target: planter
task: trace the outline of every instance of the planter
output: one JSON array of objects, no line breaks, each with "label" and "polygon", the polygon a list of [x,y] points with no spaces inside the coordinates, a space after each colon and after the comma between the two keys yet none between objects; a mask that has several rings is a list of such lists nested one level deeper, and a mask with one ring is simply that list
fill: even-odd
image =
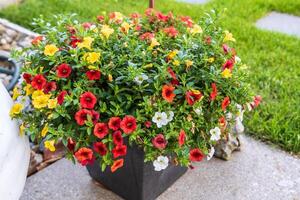
[{"label": "planter", "polygon": [[169,187],[181,176],[187,171],[187,167],[176,166],[170,164],[165,170],[159,171],[154,171],[154,168],[152,162],[144,163],[144,154],[142,150],[135,146],[131,147],[128,147],[128,152],[124,160],[124,166],[113,173],[111,172],[109,166],[103,173],[98,162],[96,162],[92,165],[88,165],[87,168],[92,178],[117,194],[122,197],[128,200],[153,200],[157,197]]},{"label": "planter", "polygon": [[[5,86],[8,91],[12,90],[16,84],[19,78],[20,69],[20,65],[16,61],[12,60],[9,59],[9,53],[8,53],[4,51],[0,51],[0,73],[3,73],[9,76],[13,76],[12,77],[8,84],[7,82]],[[5,66],[2,66],[3,65]]]},{"label": "planter", "polygon": [[6,89],[0,81],[0,120],[1,124],[0,129],[0,195],[0,199],[7,200],[15,200],[19,199],[24,187],[26,179],[30,156],[30,151],[28,137],[19,135],[19,127],[16,121],[12,121],[9,115],[9,112],[13,102]]}]

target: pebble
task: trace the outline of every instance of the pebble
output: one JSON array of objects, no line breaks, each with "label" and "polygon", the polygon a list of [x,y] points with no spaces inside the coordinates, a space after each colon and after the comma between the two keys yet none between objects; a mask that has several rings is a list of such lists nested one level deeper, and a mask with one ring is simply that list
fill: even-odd
[{"label": "pebble", "polygon": [[[11,26],[6,24],[1,24],[0,22],[0,51],[10,51],[13,49],[17,49],[27,47],[29,47],[33,38],[33,36],[30,36],[23,32],[18,31],[18,29],[14,29],[11,27],[16,27],[16,24],[15,26]],[[4,85],[8,85],[10,82],[12,78],[12,76],[11,75],[7,75],[2,73],[1,75],[0,73],[0,80]]]}]

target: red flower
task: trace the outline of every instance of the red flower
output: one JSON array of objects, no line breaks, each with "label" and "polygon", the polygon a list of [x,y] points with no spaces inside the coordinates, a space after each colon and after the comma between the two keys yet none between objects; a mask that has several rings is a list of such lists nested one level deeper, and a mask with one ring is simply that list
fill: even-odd
[{"label": "red flower", "polygon": [[69,77],[70,73],[71,75],[72,68],[67,64],[64,63],[58,66],[57,67],[56,72],[58,77],[61,78],[65,78]]},{"label": "red flower", "polygon": [[225,44],[223,44],[222,47],[223,48],[224,54],[228,54],[230,50],[229,46]]},{"label": "red flower", "polygon": [[152,124],[151,121],[146,121],[144,124],[146,128],[150,128]]},{"label": "red flower", "polygon": [[203,96],[201,92],[197,90],[189,90],[191,91],[187,91],[186,94],[186,100],[188,104],[192,106],[195,103],[200,100]]},{"label": "red flower", "polygon": [[167,141],[165,139],[163,134],[158,134],[157,136],[152,139],[152,142],[153,146],[160,150],[165,149],[166,145],[167,145]]},{"label": "red flower", "polygon": [[101,76],[101,74],[99,70],[90,70],[86,72],[86,76],[87,76],[89,80],[99,80]]},{"label": "red flower", "polygon": [[75,27],[71,26],[67,26],[67,28],[68,32],[72,35],[76,33],[76,31]]},{"label": "red flower", "polygon": [[93,93],[89,92],[87,92],[83,93],[80,97],[80,105],[84,108],[93,109],[96,103],[97,103],[97,99],[95,95]]},{"label": "red flower", "polygon": [[113,134],[113,143],[116,145],[122,145],[123,143],[123,139],[121,131],[117,130],[119,131],[115,131]]},{"label": "red flower", "polygon": [[193,22],[191,18],[188,16],[181,16],[180,19],[186,26],[191,28],[193,26]]},{"label": "red flower", "polygon": [[125,156],[127,152],[127,146],[125,145],[117,145],[112,151],[113,157],[116,158],[121,156]]},{"label": "red flower", "polygon": [[98,153],[102,156],[106,155],[107,153],[107,148],[105,144],[101,142],[95,142],[93,145],[93,147],[94,151]]},{"label": "red flower", "polygon": [[123,130],[125,134],[129,134],[135,131],[137,127],[136,120],[133,116],[127,115],[123,118],[123,119],[120,124],[121,129]]},{"label": "red flower", "polygon": [[82,23],[83,28],[85,29],[89,29],[92,25],[93,24],[89,22],[86,22]]},{"label": "red flower", "polygon": [[169,67],[167,69],[169,73],[172,78],[172,79],[177,80],[177,78],[175,72],[171,69],[173,68]]},{"label": "red flower", "polygon": [[182,128],[181,130],[178,137],[178,142],[180,148],[185,142],[186,135],[184,130]]},{"label": "red flower", "polygon": [[223,115],[220,119],[219,117],[219,123],[221,127],[225,127],[226,125],[226,120],[224,116]]},{"label": "red flower", "polygon": [[162,14],[161,12],[157,12],[156,15],[156,16],[159,21],[166,22],[169,20],[169,16],[167,15]]},{"label": "red flower", "polygon": [[44,76],[40,74],[39,74],[35,76],[34,77],[31,82],[31,84],[33,88],[38,90],[42,90],[46,84],[47,81],[46,80]]},{"label": "red flower", "polygon": [[118,117],[111,117],[108,123],[109,128],[115,131],[119,129],[120,127],[121,119]]},{"label": "red flower", "polygon": [[104,123],[97,123],[94,128],[94,132],[93,130],[95,136],[101,139],[103,138],[108,134],[109,130],[106,124]]},{"label": "red flower", "polygon": [[205,39],[205,43],[208,45],[210,45],[212,41],[211,37],[210,36],[206,36]]},{"label": "red flower", "polygon": [[226,61],[227,62],[223,64],[222,70],[229,69],[231,71],[232,71],[234,64],[234,63],[233,59],[230,59]]},{"label": "red flower", "polygon": [[23,77],[27,84],[30,84],[32,80],[32,75],[27,73],[23,73]]},{"label": "red flower", "polygon": [[75,119],[78,125],[82,126],[83,124],[84,126],[86,119],[87,121],[87,116],[90,115],[91,117],[91,114],[92,116],[91,111],[84,109],[80,109],[82,110],[77,111],[75,115]]},{"label": "red flower", "polygon": [[225,111],[227,107],[230,103],[230,99],[228,96],[224,98],[222,102],[222,105],[221,106],[223,111]]},{"label": "red flower", "polygon": [[139,37],[141,40],[150,40],[154,38],[154,34],[149,32],[147,32],[143,34]]},{"label": "red flower", "polygon": [[72,138],[68,138],[67,148],[72,152],[74,151],[76,143]]},{"label": "red flower", "polygon": [[174,38],[178,35],[178,31],[172,26],[167,28],[166,27],[163,31],[170,37],[173,37]]},{"label": "red flower", "polygon": [[99,16],[97,16],[97,20],[100,22],[104,21],[105,17],[101,15]]},{"label": "red flower", "polygon": [[254,103],[255,107],[259,106],[260,102],[261,104],[262,98],[260,95],[258,95],[254,97]]},{"label": "red flower", "polygon": [[65,91],[60,92],[60,93],[57,97],[58,104],[61,105],[62,105],[63,101],[64,103],[64,98],[67,94],[67,91],[63,90]]},{"label": "red flower", "polygon": [[175,98],[176,94],[174,93],[175,87],[174,87],[170,85],[164,85],[162,89],[162,96],[166,101],[170,103],[173,102],[174,98]]},{"label": "red flower", "polygon": [[52,81],[51,82],[47,82],[45,86],[44,85],[44,90],[43,90],[46,94],[52,91],[55,91],[57,87],[56,82]]},{"label": "red flower", "polygon": [[195,149],[190,150],[190,155],[189,157],[191,161],[198,161],[198,162],[202,160],[204,156],[204,155],[201,151],[201,150],[197,148],[193,148]]},{"label": "red flower", "polygon": [[78,43],[81,42],[81,39],[77,38],[77,37],[73,35],[69,38],[71,39],[70,45],[74,48],[76,48]]},{"label": "red flower", "polygon": [[38,36],[34,38],[31,42],[32,45],[37,45],[43,40],[43,36]]},{"label": "red flower", "polygon": [[76,157],[79,163],[81,163],[81,165],[86,166],[84,165],[90,164],[94,161],[93,152],[91,149],[84,147],[82,148],[81,148],[75,153],[75,157]]},{"label": "red flower", "polygon": [[93,110],[91,110],[91,114],[93,123],[94,125],[98,122],[100,115],[97,111]]},{"label": "red flower", "polygon": [[214,83],[211,84],[212,90],[212,91],[210,95],[210,97],[212,101],[215,100],[216,97],[218,92],[217,89],[216,84]]},{"label": "red flower", "polygon": [[131,13],[130,16],[132,19],[137,19],[141,17],[142,16],[138,13]]},{"label": "red flower", "polygon": [[115,161],[114,161],[113,165],[111,167],[111,172],[114,172],[118,169],[123,166],[124,162],[124,159],[119,159]]}]

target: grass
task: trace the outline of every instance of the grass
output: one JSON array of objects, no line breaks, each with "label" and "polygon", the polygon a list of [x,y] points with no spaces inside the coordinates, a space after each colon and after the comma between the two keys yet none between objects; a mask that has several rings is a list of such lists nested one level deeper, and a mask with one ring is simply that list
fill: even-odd
[{"label": "grass", "polygon": [[[248,133],[249,133],[263,140],[273,142],[288,151],[300,154],[300,45],[300,39],[295,37],[259,30],[254,25],[255,21],[272,11],[284,12],[300,16],[300,1],[290,0],[245,0],[241,1],[231,0],[212,0],[208,3],[204,5],[195,5],[180,3],[169,0],[157,1],[156,8],[164,12],[172,11],[177,14],[185,15],[189,15],[196,19],[200,17],[204,12],[214,8],[221,10],[227,8],[226,17],[223,18],[222,25],[232,32],[238,41],[236,48],[244,62],[248,64],[250,68],[251,80],[254,91],[263,96],[264,101],[261,107],[250,116],[252,120],[247,120]],[[41,14],[51,17],[51,14],[77,12],[80,18],[88,21],[92,19],[103,12],[118,11],[122,12],[126,14],[136,11],[142,12],[147,8],[148,0],[84,0],[26,0],[21,4],[16,6],[12,6],[0,11],[0,16],[8,19],[25,27],[32,28],[30,24],[32,18],[37,17]]]}]

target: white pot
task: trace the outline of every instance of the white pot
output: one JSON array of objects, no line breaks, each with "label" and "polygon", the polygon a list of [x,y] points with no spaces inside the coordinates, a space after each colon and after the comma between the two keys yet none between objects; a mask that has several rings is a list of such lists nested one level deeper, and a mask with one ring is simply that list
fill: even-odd
[{"label": "white pot", "polygon": [[12,120],[9,115],[10,108],[14,104],[10,96],[0,80],[0,199],[7,200],[17,200],[21,195],[25,184],[30,157],[30,150],[28,136],[19,136],[19,126],[17,122]]}]

